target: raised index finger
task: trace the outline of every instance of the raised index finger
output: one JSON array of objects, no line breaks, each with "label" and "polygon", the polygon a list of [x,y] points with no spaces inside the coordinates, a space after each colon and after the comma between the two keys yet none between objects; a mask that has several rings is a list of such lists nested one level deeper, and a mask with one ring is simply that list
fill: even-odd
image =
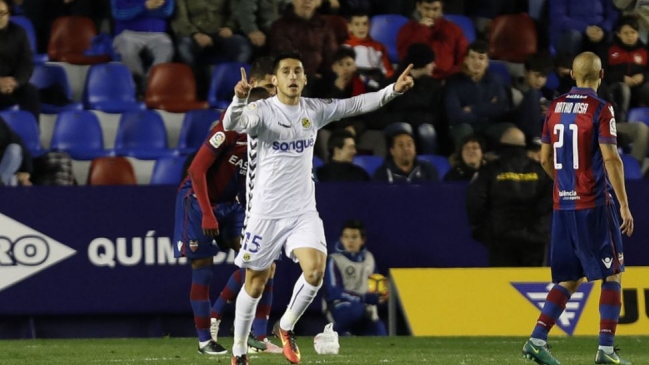
[{"label": "raised index finger", "polygon": [[400,77],[402,78],[408,76],[413,67],[413,65],[412,63],[408,65],[408,66],[401,75]]},{"label": "raised index finger", "polygon": [[244,67],[242,67],[240,68],[242,80],[244,83],[247,83],[247,78],[246,71]]}]

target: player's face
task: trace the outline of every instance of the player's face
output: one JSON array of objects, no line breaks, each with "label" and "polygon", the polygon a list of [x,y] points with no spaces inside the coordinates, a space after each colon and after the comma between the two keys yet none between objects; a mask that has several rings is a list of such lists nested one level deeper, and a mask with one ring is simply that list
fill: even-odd
[{"label": "player's face", "polygon": [[481,148],[479,142],[472,141],[465,144],[462,149],[462,158],[465,164],[475,167],[480,165],[483,156]]},{"label": "player's face", "polygon": [[356,253],[360,251],[363,245],[365,240],[361,235],[360,230],[356,229],[349,228],[345,228],[343,231],[340,240],[346,252]]},{"label": "player's face", "polygon": [[628,46],[632,46],[636,44],[638,40],[639,35],[638,31],[627,25],[625,25],[620,28],[620,31],[616,33],[616,34],[623,44]]},{"label": "player's face", "polygon": [[321,0],[293,0],[292,2],[294,7],[294,11],[297,16],[308,19],[312,17],[317,9],[321,4]]},{"label": "player's face", "polygon": [[8,26],[9,18],[9,10],[7,5],[4,1],[0,1],[0,29],[4,29]]},{"label": "player's face", "polygon": [[271,96],[275,96],[277,92],[275,86],[272,81],[273,79],[273,75],[271,74],[266,74],[263,80],[255,80],[253,83],[253,88],[256,87],[261,87],[267,90]]},{"label": "player's face", "polygon": [[346,79],[344,80],[349,80],[356,71],[357,67],[354,59],[350,57],[346,57],[337,61],[332,65],[332,69],[337,76]]},{"label": "player's face", "polygon": [[368,16],[352,16],[348,26],[350,32],[356,37],[360,39],[364,39],[368,36],[369,30],[369,20]]},{"label": "player's face", "polygon": [[423,18],[429,18],[435,20],[439,19],[443,16],[443,12],[442,3],[439,1],[428,2],[422,1],[417,3],[417,9],[422,17]]},{"label": "player's face", "polygon": [[480,75],[484,74],[487,68],[489,63],[489,59],[486,53],[480,53],[470,50],[467,55],[464,62],[467,69],[471,75]]},{"label": "player's face", "polygon": [[546,83],[547,81],[547,75],[545,75],[537,71],[527,71],[525,74],[526,82],[533,88],[537,90],[541,89]]},{"label": "player's face", "polygon": [[411,136],[406,134],[398,135],[394,140],[393,145],[390,149],[390,152],[395,162],[400,163],[406,163],[414,160],[416,153],[414,140]]},{"label": "player's face", "polygon": [[337,160],[343,162],[349,162],[349,163],[353,162],[353,158],[357,152],[354,139],[352,138],[347,138],[344,140],[344,144],[341,149],[337,149]]},{"label": "player's face", "polygon": [[273,83],[277,88],[277,93],[286,97],[293,98],[299,97],[307,81],[301,61],[294,59],[284,59],[280,61],[276,74],[273,77]]}]

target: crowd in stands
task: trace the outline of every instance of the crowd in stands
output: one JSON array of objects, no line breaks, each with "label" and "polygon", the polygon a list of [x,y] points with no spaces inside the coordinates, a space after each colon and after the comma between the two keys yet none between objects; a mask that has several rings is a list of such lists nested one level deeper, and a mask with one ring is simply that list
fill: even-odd
[{"label": "crowd in stands", "polygon": [[[142,113],[146,108],[191,114],[192,109],[224,109],[231,98],[239,67],[247,67],[258,58],[293,49],[301,51],[308,80],[304,96],[324,98],[345,98],[380,89],[392,82],[408,65],[413,64],[414,89],[375,113],[335,123],[320,131],[315,149],[314,173],[318,181],[364,181],[411,182],[471,180],[475,172],[497,156],[500,137],[512,127],[523,131],[529,151],[538,150],[544,116],[552,99],[574,86],[570,76],[571,59],[586,49],[599,54],[606,68],[599,95],[614,104],[621,149],[632,158],[632,167],[646,170],[645,160],[649,143],[649,113],[640,108],[649,107],[649,52],[646,46],[649,10],[631,0],[403,0],[399,1],[361,0],[0,0],[0,115],[12,128],[19,112],[26,111],[37,124],[42,113],[63,115],[84,109],[121,113]],[[23,129],[6,137],[0,128],[0,159],[13,159],[14,170],[3,184],[17,184],[33,149],[29,141],[15,142],[26,137]],[[81,103],[74,101],[67,84],[41,75],[56,68],[56,62],[91,65]],[[103,69],[107,78],[122,79],[106,103],[95,103],[91,80]],[[191,143],[173,151],[183,157],[200,146],[200,138]],[[78,155],[60,143],[58,149],[38,145],[46,151],[67,152],[76,160]],[[90,157],[111,158],[116,153],[105,150]],[[177,103],[160,101],[167,97]],[[93,148],[104,150],[102,143]]]}]

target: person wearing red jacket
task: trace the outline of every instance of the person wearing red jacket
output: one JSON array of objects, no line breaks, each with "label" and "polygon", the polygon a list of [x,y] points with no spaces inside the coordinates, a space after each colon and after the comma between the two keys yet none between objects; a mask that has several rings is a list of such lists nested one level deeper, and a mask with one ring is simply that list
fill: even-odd
[{"label": "person wearing red jacket", "polygon": [[355,61],[360,74],[379,80],[391,78],[394,73],[392,65],[388,57],[388,53],[385,45],[375,40],[369,36],[370,24],[369,14],[359,12],[351,15],[348,20],[349,35],[344,45],[353,48],[356,54]]},{"label": "person wearing red jacket", "polygon": [[397,48],[400,60],[404,58],[410,45],[414,43],[423,43],[429,45],[434,51],[437,56],[433,73],[433,77],[437,79],[444,79],[460,71],[468,48],[468,43],[460,27],[443,17],[443,0],[418,0],[416,6],[416,15],[419,19],[414,19],[405,24],[398,32],[397,41]]}]

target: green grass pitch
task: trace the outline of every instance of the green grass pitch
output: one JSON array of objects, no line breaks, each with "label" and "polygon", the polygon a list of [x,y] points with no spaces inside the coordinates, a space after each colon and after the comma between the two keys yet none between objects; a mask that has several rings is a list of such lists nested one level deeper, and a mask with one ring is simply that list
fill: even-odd
[{"label": "green grass pitch", "polygon": [[[526,338],[520,337],[479,337],[445,338],[388,337],[384,338],[366,337],[340,338],[341,347],[339,355],[317,355],[312,346],[313,337],[300,337],[298,343],[302,352],[302,364],[355,364],[418,364],[422,363],[455,365],[488,364],[534,364],[523,359],[520,352]],[[231,363],[229,355],[217,356],[200,355],[196,351],[197,341],[190,338],[161,338],[157,339],[89,339],[67,340],[0,340],[0,364],[5,365],[200,365],[216,364],[223,365]],[[597,337],[551,337],[554,355],[565,365],[580,365],[593,364],[597,343]],[[636,337],[620,336],[616,341],[621,349],[620,355],[638,365],[649,364],[649,336]],[[251,354],[251,364],[288,364],[281,354]],[[222,344],[227,347],[231,346],[231,338],[222,338]]]}]

